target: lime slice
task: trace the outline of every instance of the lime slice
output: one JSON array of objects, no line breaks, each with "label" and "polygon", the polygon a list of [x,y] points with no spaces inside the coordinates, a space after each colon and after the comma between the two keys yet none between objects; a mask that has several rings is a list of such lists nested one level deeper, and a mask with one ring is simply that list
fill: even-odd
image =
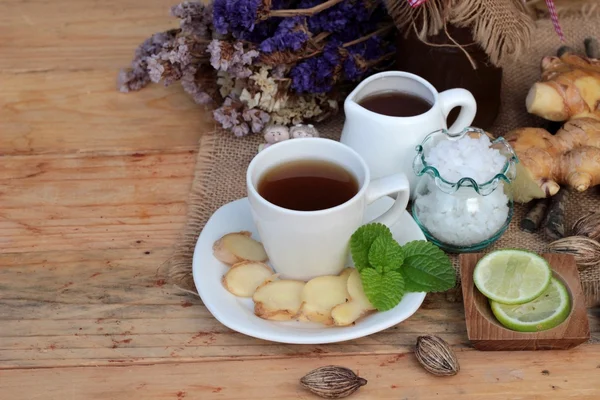
[{"label": "lime slice", "polygon": [[526,303],[540,296],[548,286],[552,277],[552,273],[547,261],[535,253],[521,250],[499,250],[490,253],[481,259],[477,264],[474,271],[474,282],[479,291],[492,300],[505,304],[521,304]]},{"label": "lime slice", "polygon": [[523,332],[535,332],[550,329],[555,327],[562,323],[569,315],[571,308],[571,304],[568,292],[563,284],[553,277],[551,283],[541,296],[528,303],[517,305],[507,305],[492,301],[490,302],[492,311],[500,323],[506,327],[513,330]]}]

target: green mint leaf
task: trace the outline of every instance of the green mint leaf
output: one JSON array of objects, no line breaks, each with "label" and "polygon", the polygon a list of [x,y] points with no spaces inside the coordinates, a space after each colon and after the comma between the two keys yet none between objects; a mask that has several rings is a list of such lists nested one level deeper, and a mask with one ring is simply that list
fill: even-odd
[{"label": "green mint leaf", "polygon": [[380,273],[376,270],[372,268],[366,268],[360,271],[361,280],[365,294],[373,306],[380,311],[385,311],[394,308],[401,300],[404,294],[404,280],[402,274],[396,271],[390,271],[384,274]]},{"label": "green mint leaf", "polygon": [[405,290],[412,292],[442,292],[454,287],[456,280],[456,273],[448,256],[440,249],[432,243],[425,241],[413,241],[403,245],[404,255],[403,273],[405,281]]},{"label": "green mint leaf", "polygon": [[362,226],[355,231],[351,237],[350,244],[351,253],[355,266],[360,272],[362,269],[370,267],[368,256],[370,248],[377,237],[384,235],[392,237],[392,234],[388,227],[382,224],[376,223],[370,223]]},{"label": "green mint leaf", "polygon": [[380,273],[386,273],[392,270],[399,270],[403,263],[404,259],[404,253],[402,248],[392,237],[385,235],[381,235],[373,241],[368,253],[368,260],[370,265]]}]

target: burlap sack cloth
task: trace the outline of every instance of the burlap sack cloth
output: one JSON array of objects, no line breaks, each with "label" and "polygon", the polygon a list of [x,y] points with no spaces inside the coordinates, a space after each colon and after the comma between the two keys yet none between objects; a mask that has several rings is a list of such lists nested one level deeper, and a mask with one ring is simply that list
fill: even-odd
[{"label": "burlap sack cloth", "polygon": [[[220,207],[229,202],[246,196],[245,175],[248,164],[256,153],[258,145],[264,141],[261,134],[238,139],[230,133],[217,130],[202,135],[195,172],[195,176],[188,202],[188,222],[172,257],[166,265],[170,282],[186,290],[196,292],[192,277],[192,257],[197,238],[208,218]],[[504,66],[501,112],[491,132],[499,137],[515,127],[539,126],[545,122],[526,113],[524,99],[529,88],[540,76],[540,60],[543,55],[553,55],[561,44],[549,20],[540,21],[534,34],[533,45],[527,56],[510,65]],[[523,205],[516,205],[515,214],[509,228],[502,238],[489,249],[506,248],[525,248],[538,252],[545,252],[550,240],[541,234],[529,234],[521,231],[518,224],[528,209]],[[600,38],[600,19],[586,20],[571,18],[560,21],[569,45],[579,51],[583,51],[583,38],[593,35]],[[582,194],[571,194],[567,208],[567,227],[571,226],[576,218],[587,212],[600,209],[600,191],[596,188]],[[579,271],[589,305],[599,300],[600,274],[600,265]],[[321,136],[338,140],[343,126],[343,114],[326,123],[318,125]],[[457,267],[457,255],[450,255]]]}]

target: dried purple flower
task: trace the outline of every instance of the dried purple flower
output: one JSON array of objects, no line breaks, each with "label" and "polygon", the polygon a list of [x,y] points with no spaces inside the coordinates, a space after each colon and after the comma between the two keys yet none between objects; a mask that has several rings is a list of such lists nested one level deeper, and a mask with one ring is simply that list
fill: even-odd
[{"label": "dried purple flower", "polygon": [[287,51],[285,50],[297,51],[301,50],[309,39],[306,26],[306,17],[291,17],[289,18],[284,18],[279,25],[273,36],[263,41],[259,46],[260,51],[269,54],[278,51]]},{"label": "dried purple flower", "polygon": [[[323,32],[331,33],[333,38],[344,42],[355,39],[376,29],[376,23],[382,19],[382,16],[373,14],[379,9],[383,8],[383,2],[378,1],[374,2],[370,0],[345,0],[308,18],[308,27],[313,34],[317,34]],[[322,3],[322,0],[301,0],[297,8],[308,8]]]},{"label": "dried purple flower", "polygon": [[195,51],[205,51],[204,45],[193,41],[192,37],[186,36],[180,36],[169,42],[164,44],[161,50],[146,59],[148,74],[150,79],[154,82],[158,82],[162,80],[166,86],[170,85],[181,78],[185,69],[191,64],[197,62],[197,58],[193,56],[190,50],[191,47],[198,47]]},{"label": "dried purple flower", "polygon": [[172,47],[167,51],[162,52],[160,57],[164,60],[168,60],[172,65],[177,63],[183,66],[188,64],[192,61],[192,57],[190,53],[190,50],[185,37],[178,37],[174,42]]},{"label": "dried purple flower", "polygon": [[262,110],[254,108],[256,109],[247,109],[243,112],[243,116],[244,120],[250,123],[250,126],[253,133],[258,133],[262,131],[266,124],[269,122],[270,118],[269,114],[268,114]]},{"label": "dried purple flower", "polygon": [[221,70],[226,71],[228,67],[228,59],[222,60],[221,53],[221,47],[224,42],[220,40],[215,39],[210,42],[211,43],[207,46],[207,50],[210,54],[210,62],[213,67],[217,70]]},{"label": "dried purple flower", "polygon": [[141,58],[155,54],[162,50],[162,48],[173,40],[174,40],[178,32],[176,29],[157,33],[144,41],[136,50],[135,55],[135,59],[141,59]]},{"label": "dried purple flower", "polygon": [[147,70],[149,78],[152,82],[157,83],[162,79],[162,76],[165,70],[164,66],[162,65],[160,56],[155,54],[149,57],[146,62],[147,64]]},{"label": "dried purple flower", "polygon": [[245,51],[243,43],[239,42],[232,43],[215,39],[208,45],[207,50],[211,54],[210,61],[212,66],[217,70],[228,72],[233,76],[240,78],[246,78],[253,73],[248,67],[259,54],[256,50],[251,50]]},{"label": "dried purple flower", "polygon": [[379,36],[373,36],[365,41],[346,48],[348,55],[343,64],[344,75],[346,79],[352,81],[360,79],[368,72],[366,61],[376,60],[383,56],[387,53],[392,52],[394,48],[390,44],[385,42]]},{"label": "dried purple flower", "polygon": [[148,57],[152,56],[160,52],[166,44],[170,43],[175,38],[177,30],[171,30],[169,31],[156,33],[146,40],[136,49],[134,58],[129,69],[120,71],[118,78],[118,85],[121,92],[137,91],[149,84],[151,80],[147,70],[147,63]]},{"label": "dried purple flower", "polygon": [[194,101],[199,104],[210,104],[213,100],[210,95],[206,93],[203,89],[201,85],[201,80],[198,73],[198,69],[194,66],[189,65],[182,73],[182,76],[180,80],[182,86],[185,92],[191,95]]},{"label": "dried purple flower", "polygon": [[334,72],[340,66],[341,60],[339,49],[340,44],[332,41],[327,44],[324,49],[322,55],[310,58],[298,64],[290,70],[290,74],[292,81],[291,87],[298,93],[326,93],[331,90],[336,79]]},{"label": "dried purple flower", "polygon": [[[171,14],[180,19],[180,29],[157,34],[147,40],[138,48],[130,69],[119,73],[119,84],[122,91],[139,90],[151,81],[162,81],[167,85],[179,80],[184,90],[199,104],[206,104],[225,96],[224,102],[213,111],[214,119],[237,136],[260,132],[267,122],[286,123],[297,123],[307,120],[318,120],[336,111],[337,103],[330,93],[339,80],[351,81],[361,79],[370,69],[373,61],[378,60],[391,49],[380,37],[374,37],[344,49],[342,44],[372,33],[387,16],[381,0],[345,0],[312,16],[280,17],[268,17],[269,10],[304,8],[321,4],[324,0],[212,0],[212,4],[205,5],[202,0],[180,3],[171,8]],[[318,39],[311,42],[310,38],[318,35]]]},{"label": "dried purple flower", "polygon": [[347,79],[352,81],[360,78],[364,73],[364,71],[358,65],[354,56],[351,53],[344,61],[343,66],[344,74]]},{"label": "dried purple flower", "polygon": [[150,83],[150,79],[146,70],[141,68],[135,68],[137,69],[121,70],[119,73],[117,83],[120,91],[125,93],[131,91],[137,91],[141,89]]},{"label": "dried purple flower", "polygon": [[244,104],[240,102],[236,102],[228,96],[222,106],[213,111],[213,116],[216,121],[219,122],[224,129],[228,129],[237,136],[243,136],[247,135],[251,132],[256,133],[261,132],[265,125],[270,119],[269,115],[265,112],[259,109],[247,109]]},{"label": "dried purple flower", "polygon": [[239,38],[245,32],[252,32],[258,20],[259,9],[264,5],[262,0],[214,0],[213,23],[218,33],[223,34],[232,33],[234,37]]},{"label": "dried purple flower", "polygon": [[200,2],[184,2],[172,7],[170,11],[172,16],[176,17],[181,19],[180,26],[182,33],[189,35],[194,35],[203,38],[209,38],[210,36],[209,28],[212,24],[212,4],[205,5]]},{"label": "dried purple flower", "polygon": [[228,33],[229,25],[226,17],[227,15],[227,0],[214,0],[212,4],[213,4],[213,25],[218,33],[224,35]]}]

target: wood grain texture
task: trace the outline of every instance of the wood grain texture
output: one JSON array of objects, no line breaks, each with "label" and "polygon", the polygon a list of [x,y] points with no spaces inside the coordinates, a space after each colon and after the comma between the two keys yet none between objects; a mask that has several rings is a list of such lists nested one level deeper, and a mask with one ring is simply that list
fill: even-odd
[{"label": "wood grain texture", "polygon": [[164,363],[237,359],[348,355],[391,354],[411,351],[419,334],[425,331],[441,335],[458,348],[468,347],[461,304],[444,302],[444,296],[429,296],[418,313],[402,324],[378,334],[348,342],[324,346],[295,346],[254,339],[229,330],[213,318],[200,301],[165,284],[159,262],[169,255],[170,249],[157,249],[143,241],[131,249],[31,252],[0,255],[0,306],[3,328],[0,332],[0,368],[108,365],[118,362],[131,364]]},{"label": "wood grain texture", "polygon": [[327,364],[344,365],[368,380],[368,384],[348,398],[355,400],[442,399],[502,400],[511,399],[567,399],[590,400],[600,397],[600,386],[590,380],[598,377],[597,359],[600,355],[599,346],[588,346],[562,353],[563,359],[559,364],[550,352],[533,354],[529,352],[507,353],[491,353],[472,351],[457,352],[462,371],[454,377],[438,377],[431,375],[419,366],[413,355],[400,352],[384,355],[329,357],[302,357],[274,359],[248,359],[241,361],[224,361],[181,363],[171,364],[167,367],[159,365],[117,365],[109,367],[42,369],[1,371],[6,393],[19,393],[19,399],[62,400],[66,398],[81,399],[194,399],[258,400],[319,399],[300,387],[298,380],[311,369]]},{"label": "wood grain texture", "polygon": [[0,205],[0,253],[22,252],[40,249],[45,251],[64,250],[138,247],[136,241],[143,241],[146,246],[169,247],[176,239],[184,220],[185,206],[185,193],[189,190],[196,153],[194,149],[180,148],[159,152],[96,154],[60,154],[4,157],[0,162]]},{"label": "wood grain texture", "polygon": [[141,3],[135,0],[80,1],[68,0],[39,0],[33,1],[8,0],[0,2],[0,88],[0,154],[30,154],[34,153],[129,150],[133,152],[182,146],[195,147],[202,131],[213,128],[213,124],[205,118],[201,108],[186,95],[178,83],[166,88],[156,83],[139,92],[125,94],[116,91],[116,80],[119,69],[129,66],[136,47],[154,32],[177,27],[179,21],[169,15],[169,7],[177,2],[166,0],[151,0]]},{"label": "wood grain texture", "polygon": [[512,350],[563,350],[572,348],[590,340],[590,331],[584,297],[575,260],[572,255],[558,254],[543,254],[544,258],[548,261],[553,271],[554,277],[562,281],[571,295],[571,312],[568,318],[560,325],[552,329],[539,332],[517,332],[503,327],[495,318],[490,308],[488,299],[476,288],[473,282],[473,273],[477,263],[485,254],[479,253],[473,254],[461,254],[460,258],[463,298],[468,337],[473,346],[479,350],[489,351]]},{"label": "wood grain texture", "polygon": [[[445,295],[428,295],[421,309],[406,322],[374,335],[352,341],[321,346],[293,346],[254,339],[229,330],[215,320],[197,298],[165,284],[161,266],[170,254],[183,225],[200,133],[215,129],[210,117],[190,101],[177,85],[165,88],[157,84],[138,93],[122,94],[115,90],[116,73],[128,64],[136,46],[153,32],[177,26],[177,21],[167,14],[173,0],[55,0],[5,0],[0,3],[0,189],[0,399],[276,399],[315,398],[298,387],[298,378],[316,366],[334,363],[353,368],[370,381],[353,399],[435,399],[599,398],[600,308],[588,309],[593,342],[565,352],[519,353],[489,353],[473,351],[468,341],[462,304],[447,301]],[[425,332],[442,336],[458,351],[462,372],[449,380],[430,376],[418,365],[411,354],[417,336]]]}]

